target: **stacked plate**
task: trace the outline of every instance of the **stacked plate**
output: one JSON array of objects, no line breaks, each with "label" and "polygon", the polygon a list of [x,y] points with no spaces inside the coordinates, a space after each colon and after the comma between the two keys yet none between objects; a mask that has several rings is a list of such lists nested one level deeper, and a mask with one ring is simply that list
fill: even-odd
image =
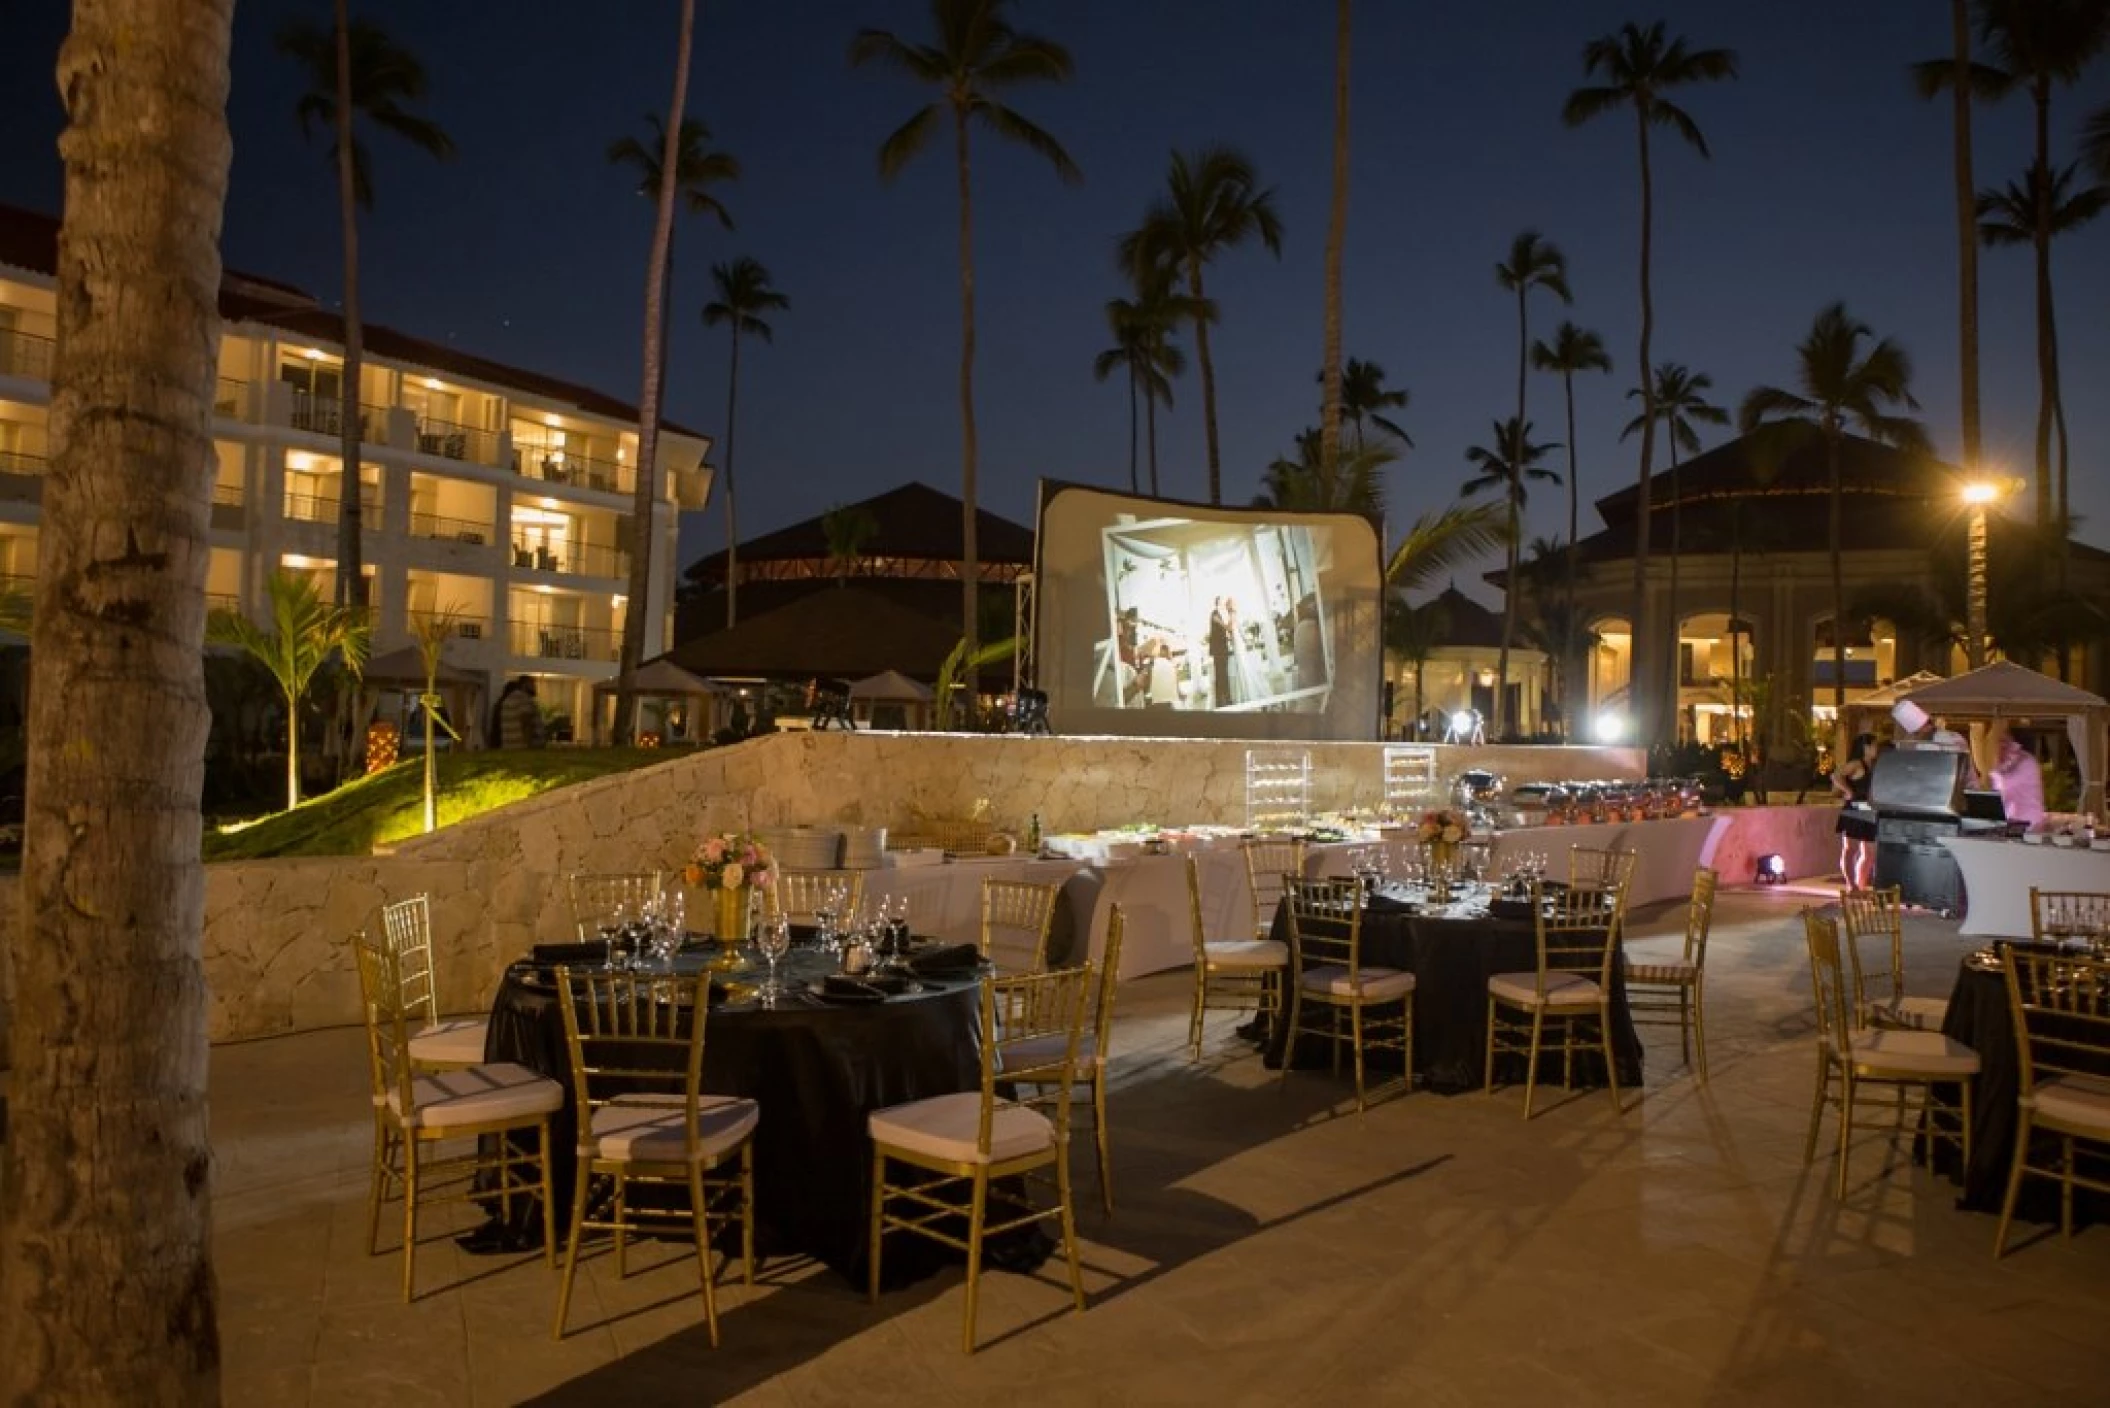
[{"label": "stacked plate", "polygon": [[877,869],[883,866],[887,828],[853,828],[842,831],[841,867],[847,869]]}]

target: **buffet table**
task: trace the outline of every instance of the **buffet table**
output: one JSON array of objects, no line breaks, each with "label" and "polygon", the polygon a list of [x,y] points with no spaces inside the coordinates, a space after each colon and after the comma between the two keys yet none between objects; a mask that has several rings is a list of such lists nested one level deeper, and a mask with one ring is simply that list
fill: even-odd
[{"label": "buffet table", "polygon": [[986,878],[1034,883],[1052,883],[1061,887],[1050,935],[1050,963],[1081,962],[1096,942],[1103,944],[1103,919],[1098,919],[1102,877],[1094,868],[1075,860],[1007,856],[954,858],[942,863],[875,869],[865,872],[864,896],[868,902],[891,900],[906,901],[909,919],[916,932],[951,942],[978,943],[980,934],[982,881]]},{"label": "buffet table", "polygon": [[2110,892],[2110,852],[1973,836],[1942,838],[1941,844],[1955,857],[1963,882],[1965,902],[1961,934],[2028,939],[2033,933],[2029,896],[2032,888],[2045,890]]}]

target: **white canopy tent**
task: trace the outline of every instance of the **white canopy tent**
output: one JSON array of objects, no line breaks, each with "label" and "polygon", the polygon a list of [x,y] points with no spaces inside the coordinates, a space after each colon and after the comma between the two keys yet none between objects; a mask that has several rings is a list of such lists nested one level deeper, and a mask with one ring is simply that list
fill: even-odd
[{"label": "white canopy tent", "polygon": [[911,727],[928,726],[927,716],[934,697],[932,689],[896,670],[890,669],[853,682],[850,687],[850,698],[862,723],[871,727],[876,704],[892,704],[902,706],[902,715]]},{"label": "white canopy tent", "polygon": [[2063,719],[2081,773],[2080,811],[2095,812],[2103,809],[2106,760],[2110,762],[2110,700],[2005,660],[1918,688],[1902,696],[1931,715],[1945,716],[1953,723],[1961,717],[2005,721]]}]

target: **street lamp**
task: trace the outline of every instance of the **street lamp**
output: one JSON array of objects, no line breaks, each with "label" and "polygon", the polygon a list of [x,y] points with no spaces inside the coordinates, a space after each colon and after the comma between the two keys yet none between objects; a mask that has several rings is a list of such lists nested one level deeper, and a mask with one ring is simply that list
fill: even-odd
[{"label": "street lamp", "polygon": [[1968,532],[1967,659],[1971,669],[1984,666],[1988,633],[1987,604],[1988,527],[1987,510],[2000,496],[2002,489],[1997,481],[1980,480],[1964,484],[1960,495],[1970,511]]}]

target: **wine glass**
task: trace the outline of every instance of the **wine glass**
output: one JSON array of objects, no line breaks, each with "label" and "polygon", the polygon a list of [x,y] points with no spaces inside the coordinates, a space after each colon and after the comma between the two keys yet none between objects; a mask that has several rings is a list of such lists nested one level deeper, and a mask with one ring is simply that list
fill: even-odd
[{"label": "wine glass", "polygon": [[597,933],[604,944],[604,954],[603,971],[611,972],[619,971],[615,955],[616,943],[623,935],[629,923],[628,907],[625,902],[618,900],[613,902],[608,913],[604,916]]},{"label": "wine glass", "polygon": [[768,977],[762,991],[765,1004],[773,1005],[783,991],[778,975],[778,965],[790,948],[790,925],[787,917],[780,911],[767,916],[762,920],[758,933],[758,946],[768,965]]}]

